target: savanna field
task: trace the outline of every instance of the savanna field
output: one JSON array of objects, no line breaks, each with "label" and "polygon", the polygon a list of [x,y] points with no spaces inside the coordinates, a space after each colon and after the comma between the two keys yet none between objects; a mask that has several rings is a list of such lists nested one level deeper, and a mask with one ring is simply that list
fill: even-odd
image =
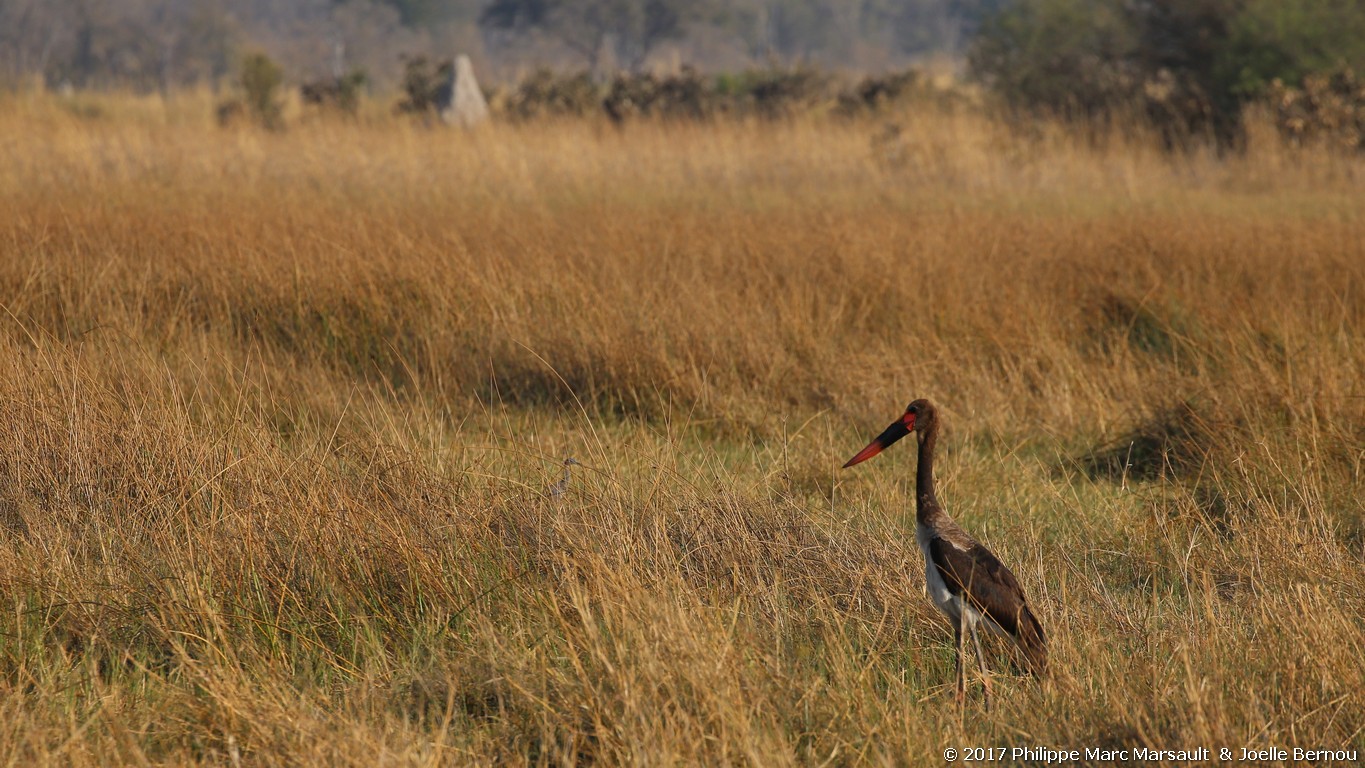
[{"label": "savanna field", "polygon": [[[1365,159],[1284,145],[1253,115],[1245,153],[1165,153],[1139,130],[1098,137],[926,105],[882,118],[626,125],[581,121],[449,132],[378,114],[355,121],[297,119],[286,132],[217,128],[205,97],[79,99],[8,94],[0,108],[0,762],[11,765],[942,765],[944,748],[1365,748]],[[1015,570],[1049,636],[1052,675],[1040,684],[1012,670],[1007,646],[993,641],[994,709],[985,712],[976,679],[963,712],[954,705],[952,629],[927,598],[914,529],[912,440],[855,469],[837,469],[917,396],[941,408],[937,491],[948,512]],[[566,456],[579,460],[563,495],[551,494]]]}]

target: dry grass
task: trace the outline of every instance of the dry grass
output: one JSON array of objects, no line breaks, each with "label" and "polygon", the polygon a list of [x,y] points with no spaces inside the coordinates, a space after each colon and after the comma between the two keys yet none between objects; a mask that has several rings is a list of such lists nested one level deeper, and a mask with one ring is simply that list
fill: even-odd
[{"label": "dry grass", "polygon": [[[570,124],[453,135],[372,117],[357,124],[309,123],[278,135],[212,129],[207,103],[118,99],[78,104],[13,95],[0,103],[0,524],[0,578],[8,608],[0,620],[0,762],[24,764],[939,764],[944,746],[1365,747],[1365,522],[1365,210],[1360,161],[1285,150],[1259,135],[1247,157],[1163,157],[1138,136],[1091,149],[1046,126],[1019,132],[968,114],[906,113],[897,136],[872,123],[630,127]],[[1042,687],[1004,674],[995,713],[953,709],[950,632],[921,593],[922,564],[910,532],[913,449],[898,449],[854,472],[834,470],[916,395],[939,401],[948,422],[940,492],[952,513],[1015,567],[1051,636],[1056,676]],[[587,464],[562,500],[545,496],[566,454]]]}]

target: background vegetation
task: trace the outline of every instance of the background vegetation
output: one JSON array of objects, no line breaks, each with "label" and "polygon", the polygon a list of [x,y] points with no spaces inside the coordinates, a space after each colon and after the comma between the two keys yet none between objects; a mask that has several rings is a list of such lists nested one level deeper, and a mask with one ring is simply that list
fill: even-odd
[{"label": "background vegetation", "polygon": [[0,0],[0,88],[40,77],[52,87],[173,89],[228,80],[244,53],[254,49],[267,53],[300,81],[362,68],[382,91],[400,80],[402,56],[425,55],[440,58],[469,54],[480,77],[492,82],[511,80],[533,67],[596,68],[602,73],[687,61],[709,71],[735,69],[776,61],[868,70],[902,67],[919,58],[960,54],[983,16],[1002,3],[996,0],[494,0],[117,0]]},{"label": "background vegetation", "polygon": [[975,75],[1013,107],[1088,120],[1141,118],[1162,128],[1169,144],[1191,135],[1212,137],[1225,146],[1242,141],[1242,107],[1261,98],[1277,82],[1298,87],[1307,77],[1332,71],[1365,72],[1365,6],[1346,0],[1194,0],[1147,0],[1020,0],[990,18],[971,51],[971,68]]},{"label": "background vegetation", "polygon": [[[298,0],[222,4],[185,0],[123,0],[94,4],[78,0],[0,0],[0,87],[14,89],[161,91],[166,98],[188,87],[229,88],[219,113],[225,124],[244,116],[273,129],[284,127],[274,90],[301,88],[304,101],[356,114],[366,93],[391,106],[402,89],[401,110],[427,115],[450,77],[452,56],[469,53],[489,95],[512,92],[504,114],[517,119],[604,111],[614,119],[642,116],[709,117],[718,112],[786,116],[836,98],[843,107],[883,99],[887,75],[914,71],[918,83],[967,82],[1022,119],[1038,116],[1100,126],[1137,122],[1157,128],[1168,149],[1211,142],[1225,150],[1239,148],[1246,138],[1242,118],[1246,105],[1270,101],[1290,137],[1329,135],[1340,145],[1360,146],[1365,127],[1365,90],[1358,81],[1365,64],[1365,7],[1353,0],[750,0],[722,3],[709,0]],[[852,83],[866,77],[875,81],[857,93]]]},{"label": "background vegetation", "polygon": [[[686,122],[539,121],[468,133],[435,132],[400,117],[299,121],[284,132],[215,129],[210,94],[177,98],[11,95],[0,101],[0,431],[0,586],[0,761],[28,764],[939,764],[944,746],[1364,747],[1365,563],[1365,226],[1360,157],[1311,142],[1286,146],[1265,116],[1248,119],[1243,154],[1165,153],[1157,129],[1094,130],[1088,142],[1057,122],[1019,126],[928,103],[874,119]],[[916,395],[935,399],[947,419],[940,493],[951,512],[1015,568],[1051,637],[1054,677],[1040,686],[998,667],[996,711],[953,708],[951,633],[921,592],[922,564],[910,531],[913,449],[894,450],[852,473],[835,469]],[[585,463],[561,498],[547,493],[567,455]]]}]

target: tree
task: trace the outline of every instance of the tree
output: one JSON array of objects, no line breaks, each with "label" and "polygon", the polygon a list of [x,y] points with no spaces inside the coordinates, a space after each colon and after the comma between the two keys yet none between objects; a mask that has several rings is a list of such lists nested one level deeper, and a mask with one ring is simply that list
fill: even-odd
[{"label": "tree", "polygon": [[390,6],[399,12],[403,25],[410,27],[422,27],[445,20],[455,14],[456,10],[442,0],[382,0],[382,4]]},{"label": "tree", "polygon": [[1305,76],[1329,71],[1342,65],[1365,75],[1365,6],[1357,0],[1248,0],[1240,13],[1233,18],[1227,30],[1228,40],[1211,66],[1213,79],[1230,93],[1242,98],[1253,98],[1265,91],[1275,79],[1300,84]]},{"label": "tree", "polygon": [[1342,65],[1365,68],[1365,5],[1355,0],[1019,0],[985,22],[970,54],[970,71],[1011,105],[1075,116],[1111,115],[1117,110],[1142,109],[1171,141],[1176,135],[1209,132],[1224,146],[1240,140],[1242,107],[1277,79],[1297,83],[1306,75]]},{"label": "tree", "polygon": [[1054,114],[1090,118],[1099,116],[1133,99],[1139,84],[1132,60],[1137,49],[1137,33],[1124,12],[1123,0],[1025,0],[987,19],[969,54],[969,70],[1012,106],[1043,110]]},{"label": "tree", "polygon": [[597,69],[604,63],[603,54],[610,54],[633,69],[638,69],[652,50],[661,42],[682,36],[685,21],[696,16],[704,4],[685,0],[493,0],[480,15],[479,24],[484,30],[520,33],[536,30],[546,32],[583,57],[591,69]]}]

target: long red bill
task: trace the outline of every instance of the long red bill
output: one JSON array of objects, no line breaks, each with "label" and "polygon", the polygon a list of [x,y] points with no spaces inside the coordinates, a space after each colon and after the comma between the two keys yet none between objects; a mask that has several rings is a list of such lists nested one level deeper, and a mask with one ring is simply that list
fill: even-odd
[{"label": "long red bill", "polygon": [[871,458],[910,433],[912,422],[908,424],[906,417],[892,423],[889,427],[846,463],[842,468],[848,468]]}]

